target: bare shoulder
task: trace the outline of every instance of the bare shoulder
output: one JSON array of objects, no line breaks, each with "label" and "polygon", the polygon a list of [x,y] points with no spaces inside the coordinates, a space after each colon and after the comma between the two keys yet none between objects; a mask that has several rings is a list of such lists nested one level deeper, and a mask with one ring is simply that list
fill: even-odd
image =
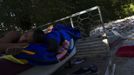
[{"label": "bare shoulder", "polygon": [[20,37],[21,35],[21,33],[17,31],[10,31],[8,32],[4,35],[5,36],[1,38],[3,42],[7,43],[8,41],[8,43],[11,42],[17,41]]}]

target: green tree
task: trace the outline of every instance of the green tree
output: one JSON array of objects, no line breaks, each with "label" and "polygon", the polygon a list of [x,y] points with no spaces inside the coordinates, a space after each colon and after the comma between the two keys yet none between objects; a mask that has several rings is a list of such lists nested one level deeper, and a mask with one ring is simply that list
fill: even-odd
[{"label": "green tree", "polygon": [[83,10],[90,8],[97,5],[101,7],[102,15],[105,22],[106,22],[117,19],[127,17],[125,16],[130,16],[134,14],[134,0],[0,0],[0,23],[5,23],[3,24],[7,27],[9,27],[9,25],[14,25],[20,27],[24,30],[30,29],[32,25],[36,24],[38,26],[46,23],[51,22],[55,20],[80,11]]}]

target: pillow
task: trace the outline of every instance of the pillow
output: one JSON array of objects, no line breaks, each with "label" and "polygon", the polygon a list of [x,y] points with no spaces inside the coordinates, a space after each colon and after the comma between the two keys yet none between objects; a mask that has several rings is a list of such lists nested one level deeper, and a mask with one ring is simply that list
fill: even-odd
[{"label": "pillow", "polygon": [[68,54],[69,44],[70,46],[69,41],[65,40],[60,47],[59,46],[58,52],[56,56],[58,60],[63,60]]}]

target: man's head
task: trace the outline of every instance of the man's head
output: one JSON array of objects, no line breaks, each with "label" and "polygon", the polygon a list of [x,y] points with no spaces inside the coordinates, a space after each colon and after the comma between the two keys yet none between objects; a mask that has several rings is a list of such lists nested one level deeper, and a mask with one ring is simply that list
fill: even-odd
[{"label": "man's head", "polygon": [[33,37],[32,41],[36,43],[43,43],[44,41],[45,34],[44,33],[42,30],[36,29],[38,30],[34,30],[32,37]]},{"label": "man's head", "polygon": [[19,41],[20,42],[30,42],[39,43],[43,43],[44,41],[44,37],[45,35],[43,31],[38,29],[34,30],[32,30],[24,33],[21,37]]}]

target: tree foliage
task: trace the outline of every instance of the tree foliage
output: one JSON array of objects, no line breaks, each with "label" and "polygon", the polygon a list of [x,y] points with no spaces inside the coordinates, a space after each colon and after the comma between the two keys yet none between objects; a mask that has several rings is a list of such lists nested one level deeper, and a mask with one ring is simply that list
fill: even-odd
[{"label": "tree foliage", "polygon": [[132,15],[134,14],[134,0],[0,0],[0,23],[4,23],[4,25],[8,27],[10,25],[12,25],[20,27],[24,30],[30,29],[32,25],[37,24],[35,25],[40,25],[44,24],[48,22],[51,22],[55,20],[63,17],[77,12],[97,5],[101,7],[102,15],[105,22],[113,20],[120,18],[121,18]]}]

